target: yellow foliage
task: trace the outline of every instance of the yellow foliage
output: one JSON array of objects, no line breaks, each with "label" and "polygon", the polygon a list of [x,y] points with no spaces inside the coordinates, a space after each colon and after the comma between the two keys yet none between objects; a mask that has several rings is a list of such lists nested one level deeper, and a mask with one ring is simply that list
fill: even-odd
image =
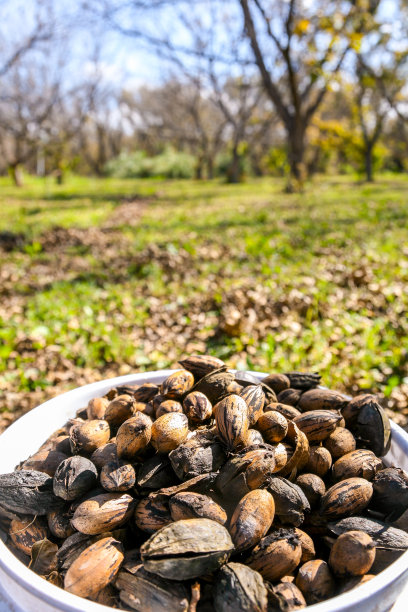
[{"label": "yellow foliage", "polygon": [[357,52],[360,51],[361,46],[363,37],[363,33],[359,32],[351,32],[349,36],[350,43],[350,47]]},{"label": "yellow foliage", "polygon": [[300,19],[295,25],[294,29],[294,33],[299,36],[301,36],[306,33],[309,27],[310,23],[311,22],[307,19]]}]

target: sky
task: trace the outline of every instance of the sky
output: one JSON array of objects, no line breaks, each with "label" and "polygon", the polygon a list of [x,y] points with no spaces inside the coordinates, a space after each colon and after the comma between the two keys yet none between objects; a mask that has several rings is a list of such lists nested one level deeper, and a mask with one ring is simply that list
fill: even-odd
[{"label": "sky", "polygon": [[[73,81],[87,75],[91,76],[95,69],[92,57],[98,54],[98,71],[106,81],[116,88],[125,88],[132,91],[143,85],[158,85],[168,73],[169,67],[163,58],[158,58],[141,39],[123,35],[97,24],[92,18],[94,11],[85,15],[79,28],[74,28],[70,25],[75,19],[79,6],[86,0],[0,0],[0,53],[7,45],[11,46],[27,33],[35,20],[35,6],[40,2],[44,15],[49,11],[54,12],[69,38],[69,42],[62,43],[59,51],[69,65],[68,73]],[[159,36],[169,32],[178,43],[188,45],[188,35],[170,10],[152,13],[146,17],[133,13],[123,14],[121,23],[148,31],[153,35]],[[394,35],[400,25],[394,21],[394,8],[396,0],[382,0],[380,7],[380,14],[386,23],[385,28],[392,28]],[[203,8],[202,15],[206,14],[209,4],[208,0],[194,0],[194,6]],[[88,0],[87,4],[100,8],[105,0]],[[304,0],[306,12],[313,7],[314,0]],[[122,0],[107,0],[109,7]],[[185,11],[192,5],[185,1]],[[187,15],[191,17],[192,10]],[[190,61],[184,57],[184,61]]]}]

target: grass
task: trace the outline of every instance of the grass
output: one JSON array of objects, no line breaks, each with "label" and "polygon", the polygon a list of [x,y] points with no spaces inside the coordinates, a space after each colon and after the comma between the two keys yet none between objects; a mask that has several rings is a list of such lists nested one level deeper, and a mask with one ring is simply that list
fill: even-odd
[{"label": "grass", "polygon": [[65,185],[57,186],[50,180],[27,177],[24,189],[14,188],[6,178],[0,178],[0,229],[22,234],[21,243],[9,252],[1,252],[0,352],[0,386],[4,408],[13,412],[23,399],[30,404],[72,386],[117,373],[172,366],[183,353],[208,351],[227,360],[233,366],[267,371],[320,370],[326,384],[351,392],[366,388],[386,395],[390,406],[403,411],[407,398],[408,302],[408,249],[405,242],[408,223],[408,177],[385,175],[372,185],[358,184],[348,177],[318,177],[303,194],[284,194],[280,179],[259,179],[235,186],[212,182],[70,178]]}]

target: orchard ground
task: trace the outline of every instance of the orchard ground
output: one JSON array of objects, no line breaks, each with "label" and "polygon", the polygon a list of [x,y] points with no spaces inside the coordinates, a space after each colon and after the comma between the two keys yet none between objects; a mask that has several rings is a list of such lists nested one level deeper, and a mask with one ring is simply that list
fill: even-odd
[{"label": "orchard ground", "polygon": [[386,175],[371,184],[359,184],[349,177],[317,177],[302,194],[284,194],[282,180],[266,178],[231,186],[217,182],[69,178],[65,184],[57,187],[51,179],[27,178],[23,189],[12,187],[8,178],[0,178],[0,426],[4,429],[14,418],[50,397],[74,387],[115,375],[174,366],[182,355],[208,352],[225,360],[231,367],[263,371],[318,370],[327,386],[354,394],[362,390],[378,393],[399,423],[408,423],[408,176]]}]

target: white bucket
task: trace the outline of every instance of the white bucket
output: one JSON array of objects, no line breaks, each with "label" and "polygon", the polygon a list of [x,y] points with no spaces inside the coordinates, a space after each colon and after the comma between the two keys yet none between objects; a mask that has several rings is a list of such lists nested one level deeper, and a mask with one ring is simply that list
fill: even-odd
[{"label": "white bucket", "polygon": [[[126,384],[140,384],[144,382],[160,383],[170,374],[170,369],[161,371],[130,375],[105,380],[78,388],[48,401],[26,414],[8,428],[0,437],[0,473],[12,472],[16,465],[38,450],[39,446],[92,398],[105,394],[111,387]],[[7,548],[0,540],[0,612],[100,612],[111,609],[73,595],[49,583],[24,566]],[[307,608],[311,612],[384,612],[391,607],[408,582],[408,551],[390,566],[369,582],[346,593]],[[391,450],[384,459],[387,465],[396,465],[408,471],[408,434],[392,422],[392,441]],[[408,607],[401,599],[393,610],[400,612]],[[261,379],[267,375],[260,373],[252,373]]]}]

